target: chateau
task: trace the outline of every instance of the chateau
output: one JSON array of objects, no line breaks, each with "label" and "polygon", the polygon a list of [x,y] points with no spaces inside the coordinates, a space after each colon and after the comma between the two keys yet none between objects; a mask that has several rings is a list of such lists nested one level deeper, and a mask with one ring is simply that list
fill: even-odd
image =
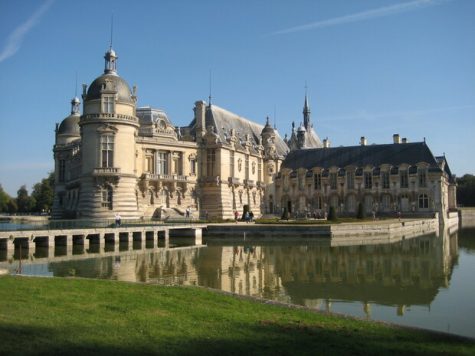
[{"label": "chateau", "polygon": [[395,134],[393,144],[367,145],[363,136],[360,146],[331,148],[328,139],[320,140],[311,121],[307,95],[305,95],[302,124],[296,129],[293,123],[291,137],[282,139],[268,120],[262,125],[236,115],[209,102],[197,101],[194,107],[194,117],[187,127],[174,126],[164,111],[148,107],[137,107],[137,91],[117,74],[117,54],[111,48],[105,53],[105,71],[89,85],[83,85],[83,106],[81,115],[79,98],[71,100],[71,114],[56,126],[56,138],[53,150],[55,161],[55,193],[52,218],[111,218],[117,213],[128,219],[184,215],[187,210],[195,216],[225,219],[234,217],[234,212],[252,211],[254,215],[273,214],[281,215],[284,210],[293,215],[324,214],[331,205],[341,214],[354,215],[360,202],[368,212],[388,213],[396,211],[409,212],[435,212],[444,213],[455,206],[455,180],[444,157],[434,157],[425,142],[409,143]]}]

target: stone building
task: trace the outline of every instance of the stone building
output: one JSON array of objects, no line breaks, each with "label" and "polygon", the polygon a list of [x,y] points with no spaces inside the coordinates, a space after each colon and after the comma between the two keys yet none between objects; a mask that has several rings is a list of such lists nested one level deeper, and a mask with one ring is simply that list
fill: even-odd
[{"label": "stone building", "polygon": [[360,203],[362,204],[366,213],[391,213],[399,211],[403,213],[430,212],[445,212],[456,207],[455,190],[455,181],[444,156],[435,158],[425,142],[408,143],[406,139],[401,140],[397,133],[392,144],[379,144],[367,145],[367,140],[362,136],[360,146],[307,149],[294,150],[288,154],[276,179],[276,194],[281,210],[285,209],[293,215],[313,215],[322,216],[333,206],[339,214],[354,216]]},{"label": "stone building", "polygon": [[117,74],[117,55],[111,47],[105,54],[105,71],[88,86],[83,84],[83,109],[80,115],[80,102],[78,98],[73,98],[71,114],[56,127],[56,140],[54,148],[56,186],[52,218],[113,218],[117,212],[123,218],[183,216],[188,209],[195,217],[199,214],[212,218],[233,218],[236,210],[242,213],[245,207],[257,214],[274,210],[274,198],[273,179],[289,149],[275,129],[271,127],[268,120],[264,126],[241,117],[215,105],[201,101],[195,102],[194,117],[189,126],[176,128],[162,110],[146,107],[137,107],[136,86],[131,90],[127,82]]},{"label": "stone building", "polygon": [[89,85],[83,85],[83,107],[80,115],[80,99],[74,98],[71,102],[71,114],[56,126],[56,138],[54,147],[55,169],[55,194],[52,214],[53,218],[113,218],[116,213],[125,218],[138,218],[183,216],[189,210],[195,216],[224,219],[234,217],[234,212],[249,209],[257,216],[264,214],[281,214],[285,209],[292,214],[302,215],[317,213],[323,215],[331,205],[341,214],[355,215],[358,204],[362,203],[367,212],[389,213],[393,211],[412,212],[443,212],[455,207],[455,182],[444,157],[434,157],[425,142],[409,143],[395,135],[393,144],[368,146],[363,137],[360,146],[331,148],[328,139],[320,140],[312,125],[307,95],[304,102],[302,123],[297,130],[293,123],[291,138],[283,140],[268,118],[264,126],[218,107],[210,102],[196,101],[194,108],[194,117],[188,126],[176,127],[164,111],[149,107],[137,107],[137,94],[135,86],[131,89],[126,81],[117,74],[117,53],[111,48],[105,53],[105,71]]}]

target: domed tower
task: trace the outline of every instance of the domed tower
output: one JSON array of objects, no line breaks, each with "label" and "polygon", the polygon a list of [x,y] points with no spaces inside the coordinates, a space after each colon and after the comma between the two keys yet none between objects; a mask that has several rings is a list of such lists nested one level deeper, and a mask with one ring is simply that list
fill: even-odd
[{"label": "domed tower", "polygon": [[79,108],[80,102],[78,98],[74,97],[71,101],[71,114],[63,120],[56,130],[56,145],[64,145],[69,143],[80,138],[80,129],[79,125],[80,115]]},{"label": "domed tower", "polygon": [[52,210],[52,218],[61,218],[74,215],[70,211],[74,209],[73,204],[72,193],[75,193],[73,189],[66,189],[67,184],[75,179],[74,172],[77,171],[76,166],[79,164],[78,155],[80,144],[80,129],[79,125],[80,115],[79,108],[80,102],[78,98],[74,97],[71,101],[71,112],[60,124],[56,124],[55,137],[55,144],[53,149],[55,164],[55,177],[54,194]]},{"label": "domed tower", "polygon": [[82,159],[81,192],[78,210],[80,217],[97,218],[112,218],[116,212],[125,218],[137,218],[138,214],[136,193],[135,158],[135,138],[138,131],[139,121],[136,115],[136,105],[135,86],[132,94],[127,82],[117,74],[117,55],[113,49],[109,48],[104,57],[105,61],[104,73],[93,81],[89,87],[83,85],[83,99],[84,103],[83,112],[79,122],[81,128],[82,148]]},{"label": "domed tower", "polygon": [[264,149],[265,154],[265,158],[272,158],[275,154],[276,152],[275,141],[276,134],[274,128],[272,128],[269,122],[269,117],[267,117],[266,120],[266,124],[263,129],[261,133],[262,141]]}]

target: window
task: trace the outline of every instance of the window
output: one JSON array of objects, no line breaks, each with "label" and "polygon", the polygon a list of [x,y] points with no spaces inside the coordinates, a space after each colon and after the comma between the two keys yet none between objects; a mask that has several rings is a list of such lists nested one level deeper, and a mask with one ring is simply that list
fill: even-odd
[{"label": "window", "polygon": [[196,160],[193,158],[191,158],[190,161],[190,172],[192,175],[196,175]]},{"label": "window", "polygon": [[65,160],[59,160],[59,176],[58,178],[59,182],[64,182],[65,180]]},{"label": "window", "polygon": [[321,190],[321,173],[315,173],[314,178],[314,186],[315,190]]},{"label": "window", "polygon": [[403,170],[401,171],[400,172],[400,187],[403,188],[408,188],[408,172],[407,170]]},{"label": "window", "polygon": [[349,195],[346,200],[346,210],[349,212],[355,212],[355,210],[356,200],[354,195]]},{"label": "window", "polygon": [[159,174],[167,175],[168,173],[168,158],[169,156],[167,152],[160,151],[157,155],[157,169],[156,173]]},{"label": "window", "polygon": [[208,149],[207,152],[207,175],[210,176],[214,176],[214,171],[215,173],[214,167],[215,165],[216,153],[215,149]]},{"label": "window", "polygon": [[114,104],[115,106],[114,96],[112,95],[103,95],[103,112],[106,113],[114,113]]},{"label": "window", "polygon": [[418,203],[419,209],[428,209],[429,205],[429,200],[427,194],[420,194],[418,198]]},{"label": "window", "polygon": [[112,202],[113,192],[111,187],[107,187],[102,189],[102,206],[103,208],[107,208],[108,210],[112,210],[113,208]]},{"label": "window", "polygon": [[331,195],[330,202],[330,206],[336,209],[338,209],[339,203],[339,199],[337,195],[333,195],[332,197]]},{"label": "window", "polygon": [[386,211],[390,209],[391,198],[390,195],[386,194],[385,193],[382,197],[381,202],[382,208],[385,212]]},{"label": "window", "polygon": [[114,140],[114,136],[112,135],[105,135],[101,136],[101,167],[104,168],[108,168],[113,167],[113,160]]},{"label": "window", "polygon": [[347,183],[347,189],[354,189],[354,172],[348,172],[346,173]]},{"label": "window", "polygon": [[235,176],[235,167],[234,165],[235,155],[234,151],[230,151],[230,162],[229,160],[230,168],[230,176],[233,177]]},{"label": "window", "polygon": [[337,188],[337,174],[335,173],[330,173],[330,187],[332,190],[336,190]]},{"label": "window", "polygon": [[388,189],[390,188],[389,177],[389,172],[382,172],[381,174],[382,184],[382,188],[384,189]]},{"label": "window", "polygon": [[419,169],[418,173],[419,179],[419,187],[426,187],[427,185],[427,180],[426,169],[422,168],[423,169]]},{"label": "window", "polygon": [[258,181],[262,181],[262,163],[260,158],[258,158]]},{"label": "window", "polygon": [[245,179],[249,179],[249,155],[245,155]]},{"label": "window", "polygon": [[364,185],[365,189],[372,189],[372,172],[365,172],[364,175]]}]

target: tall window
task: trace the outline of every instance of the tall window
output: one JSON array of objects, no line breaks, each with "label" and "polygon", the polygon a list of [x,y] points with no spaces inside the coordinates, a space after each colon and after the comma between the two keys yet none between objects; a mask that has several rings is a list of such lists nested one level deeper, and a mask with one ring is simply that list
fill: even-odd
[{"label": "tall window", "polygon": [[168,154],[167,152],[159,151],[157,155],[157,162],[156,173],[159,174],[168,174]]},{"label": "tall window", "polygon": [[101,167],[104,168],[108,168],[113,167],[113,162],[114,140],[114,136],[112,135],[105,135],[101,136]]},{"label": "tall window", "polygon": [[333,190],[337,189],[337,174],[335,173],[330,173],[330,188]]},{"label": "tall window", "polygon": [[59,160],[59,176],[58,178],[59,182],[64,182],[65,178],[65,160]]},{"label": "tall window", "polygon": [[245,179],[249,179],[249,155],[245,155]]},{"label": "tall window", "polygon": [[235,176],[235,171],[234,164],[235,156],[234,151],[230,151],[230,163],[229,161],[230,167],[230,176],[233,177]]},{"label": "tall window", "polygon": [[207,175],[210,176],[214,176],[215,168],[216,153],[215,149],[208,149],[207,152]]},{"label": "tall window", "polygon": [[419,209],[427,209],[429,206],[429,202],[428,195],[426,194],[420,194],[418,198],[418,205]]},{"label": "tall window", "polygon": [[102,189],[102,207],[107,209],[112,210],[113,208],[112,202],[113,192],[111,187],[107,187]]},{"label": "tall window", "polygon": [[262,181],[262,163],[260,158],[258,158],[258,181]]},{"label": "tall window", "polygon": [[146,156],[145,165],[145,171],[148,172],[154,172],[153,165],[153,156],[149,155]]},{"label": "tall window", "polygon": [[190,161],[190,172],[192,175],[196,175],[196,160],[193,158],[191,158]]},{"label": "tall window", "polygon": [[103,95],[103,112],[106,113],[114,113],[115,110],[114,109],[115,104],[114,97],[113,95]]},{"label": "tall window", "polygon": [[384,189],[388,189],[390,188],[389,177],[389,172],[381,172],[382,184],[382,188]]},{"label": "tall window", "polygon": [[426,169],[422,168],[423,169],[419,169],[418,173],[419,179],[419,187],[426,187],[427,185],[427,180]]},{"label": "tall window", "polygon": [[372,172],[365,172],[364,175],[364,183],[365,189],[371,189],[372,187]]},{"label": "tall window", "polygon": [[407,170],[403,170],[401,171],[400,172],[400,187],[403,188],[408,188],[408,172]]},{"label": "tall window", "polygon": [[315,190],[321,190],[321,173],[315,173],[314,178],[314,186]]},{"label": "tall window", "polygon": [[354,172],[348,172],[348,170],[346,174],[347,184],[347,189],[354,189]]}]

